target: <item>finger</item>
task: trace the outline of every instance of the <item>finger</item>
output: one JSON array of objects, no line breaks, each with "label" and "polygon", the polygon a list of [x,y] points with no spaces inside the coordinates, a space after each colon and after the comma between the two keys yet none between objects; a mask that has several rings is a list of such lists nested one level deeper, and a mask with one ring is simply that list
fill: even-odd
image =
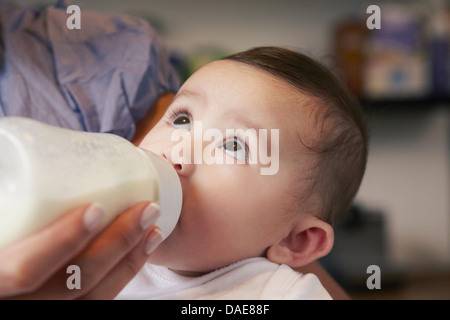
[{"label": "finger", "polygon": [[118,295],[119,293],[125,286],[139,271],[144,265],[151,253],[163,240],[163,236],[161,230],[157,227],[148,230],[150,231],[139,241],[138,245],[119,262],[101,281],[101,282],[81,298],[84,299],[94,300],[101,299],[112,299]]},{"label": "finger", "polygon": [[27,237],[0,251],[0,280],[0,296],[9,296],[32,291],[41,285],[64,264],[79,253],[93,237],[103,221],[104,215],[104,210],[96,204],[81,206],[71,210],[43,229]]},{"label": "finger", "polygon": [[[125,256],[136,246],[147,230],[156,220],[159,215],[159,211],[152,205],[147,202],[142,202],[128,209],[120,215],[79,254],[73,259],[32,296],[36,296],[42,299],[74,299],[84,294],[90,290]],[[68,265],[75,265],[80,269],[81,289],[70,290],[67,286],[67,279],[69,275],[66,273]]]}]

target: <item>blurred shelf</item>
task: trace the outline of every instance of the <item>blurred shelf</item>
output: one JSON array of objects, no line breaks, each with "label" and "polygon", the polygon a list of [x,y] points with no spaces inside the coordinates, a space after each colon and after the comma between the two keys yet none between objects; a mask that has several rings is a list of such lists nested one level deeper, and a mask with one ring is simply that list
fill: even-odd
[{"label": "blurred shelf", "polygon": [[360,98],[359,100],[363,108],[367,111],[376,111],[382,109],[391,109],[410,110],[412,109],[416,111],[423,110],[427,110],[434,107],[443,106],[450,107],[450,95],[448,96],[433,96],[417,98],[386,98],[378,99]]},{"label": "blurred shelf", "polygon": [[368,290],[370,289],[351,291],[348,292],[351,298],[357,300],[450,300],[450,272],[431,272],[413,275],[409,276],[407,280],[400,286],[394,287],[386,287],[381,284],[381,289]]}]

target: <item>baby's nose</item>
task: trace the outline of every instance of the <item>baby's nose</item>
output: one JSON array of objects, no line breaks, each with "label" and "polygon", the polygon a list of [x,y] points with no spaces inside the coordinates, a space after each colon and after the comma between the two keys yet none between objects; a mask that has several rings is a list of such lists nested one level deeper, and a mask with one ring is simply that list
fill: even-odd
[{"label": "baby's nose", "polygon": [[187,176],[191,174],[193,174],[192,173],[194,169],[194,164],[190,163],[183,162],[183,159],[180,157],[173,158],[169,152],[165,151],[166,152],[163,152],[162,156],[170,162],[179,175]]}]

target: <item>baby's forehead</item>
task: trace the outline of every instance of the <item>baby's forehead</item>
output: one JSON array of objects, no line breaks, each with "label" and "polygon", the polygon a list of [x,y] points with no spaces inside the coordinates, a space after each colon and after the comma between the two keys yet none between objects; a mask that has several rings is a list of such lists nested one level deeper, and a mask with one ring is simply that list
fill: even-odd
[{"label": "baby's forehead", "polygon": [[218,60],[205,65],[190,78],[181,89],[180,93],[192,91],[207,95],[210,102],[216,99],[223,101],[218,101],[221,113],[235,116],[240,115],[250,117],[261,121],[260,127],[277,128],[281,131],[290,131],[290,135],[306,135],[314,129],[311,125],[313,111],[317,100],[280,77],[274,75],[258,67],[241,62],[229,60]]},{"label": "baby's forehead", "polygon": [[238,85],[239,91],[250,94],[257,94],[270,100],[274,106],[286,104],[286,100],[294,101],[298,104],[307,99],[311,98],[309,94],[300,90],[285,79],[270,73],[257,66],[241,62],[226,59],[210,62],[195,72],[186,82],[187,86],[192,82],[196,82],[197,86],[208,87],[208,85],[224,87],[226,90],[235,88]]}]

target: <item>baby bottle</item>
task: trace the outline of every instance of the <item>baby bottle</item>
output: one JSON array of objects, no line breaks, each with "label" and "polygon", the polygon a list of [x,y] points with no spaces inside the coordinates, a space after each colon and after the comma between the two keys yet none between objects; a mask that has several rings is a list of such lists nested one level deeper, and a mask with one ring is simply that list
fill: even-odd
[{"label": "baby bottle", "polygon": [[156,223],[166,237],[172,232],[179,218],[182,202],[182,193],[180,181],[174,168],[167,160],[149,151],[136,147],[126,139],[112,134],[75,131],[52,126],[28,118],[16,117],[0,118],[0,248],[28,235],[47,225],[65,212],[78,205],[95,202],[101,204],[106,211],[105,226],[127,208],[139,201],[156,201],[160,207],[160,217]]}]

